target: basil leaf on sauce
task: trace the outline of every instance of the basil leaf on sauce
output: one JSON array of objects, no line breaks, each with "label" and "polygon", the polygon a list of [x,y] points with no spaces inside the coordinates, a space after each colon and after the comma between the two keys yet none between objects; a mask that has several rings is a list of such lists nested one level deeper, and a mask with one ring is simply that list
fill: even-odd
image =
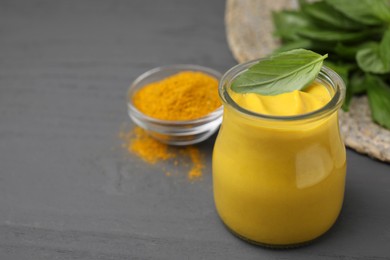
[{"label": "basil leaf on sauce", "polygon": [[311,51],[303,49],[297,49],[280,53],[260,61],[238,76],[233,82],[231,88],[234,91],[238,93],[257,93],[263,95],[275,95],[302,89],[311,84],[318,74],[327,55],[321,55]]}]

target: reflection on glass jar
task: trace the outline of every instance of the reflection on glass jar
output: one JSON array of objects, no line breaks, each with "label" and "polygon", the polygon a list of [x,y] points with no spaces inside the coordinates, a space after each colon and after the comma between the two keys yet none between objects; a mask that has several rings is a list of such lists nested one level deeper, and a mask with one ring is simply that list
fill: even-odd
[{"label": "reflection on glass jar", "polygon": [[323,234],[334,224],[341,210],[344,195],[346,168],[346,157],[344,144],[340,136],[337,112],[344,100],[345,86],[338,75],[324,66],[318,76],[316,81],[327,88],[332,98],[323,108],[304,114],[289,116],[276,116],[260,114],[245,109],[237,104],[229,94],[232,81],[241,73],[258,61],[253,61],[233,67],[223,77],[220,83],[220,95],[224,104],[223,122],[215,144],[213,155],[213,179],[214,197],[217,210],[223,222],[235,234],[248,241],[272,247],[286,247],[298,245],[312,240]]}]

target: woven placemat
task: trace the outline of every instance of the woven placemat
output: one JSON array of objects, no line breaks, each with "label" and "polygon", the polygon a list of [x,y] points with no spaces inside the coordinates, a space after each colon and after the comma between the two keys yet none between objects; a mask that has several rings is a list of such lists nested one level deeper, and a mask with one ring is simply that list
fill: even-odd
[{"label": "woven placemat", "polygon": [[[272,11],[275,10],[297,8],[297,2],[293,0],[226,0],[225,22],[228,44],[236,60],[240,63],[269,55],[280,43],[272,36],[273,29],[272,18]],[[341,132],[347,146],[359,152],[370,156],[382,161],[390,162],[390,131],[372,122],[367,97],[352,98],[350,112],[346,113],[340,110],[340,120]]]}]

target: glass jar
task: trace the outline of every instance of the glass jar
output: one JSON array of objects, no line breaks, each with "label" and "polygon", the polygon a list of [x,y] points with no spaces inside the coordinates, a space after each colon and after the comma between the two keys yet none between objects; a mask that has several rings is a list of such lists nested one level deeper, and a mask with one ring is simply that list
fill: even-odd
[{"label": "glass jar", "polygon": [[325,233],[335,222],[341,210],[344,194],[346,170],[346,156],[345,147],[341,138],[338,123],[338,110],[342,104],[345,96],[345,85],[339,76],[329,68],[323,66],[316,80],[327,88],[333,98],[323,107],[310,113],[293,116],[276,116],[260,114],[247,110],[237,104],[229,94],[232,81],[239,75],[259,60],[255,60],[232,68],[221,79],[219,89],[220,96],[224,104],[223,122],[216,141],[213,153],[213,185],[215,205],[221,219],[232,232],[247,241],[271,247],[292,247],[309,242]]}]

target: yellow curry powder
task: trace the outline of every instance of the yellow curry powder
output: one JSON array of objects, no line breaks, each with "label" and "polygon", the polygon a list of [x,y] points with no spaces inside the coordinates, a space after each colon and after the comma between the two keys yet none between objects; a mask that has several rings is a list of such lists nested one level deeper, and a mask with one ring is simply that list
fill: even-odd
[{"label": "yellow curry powder", "polygon": [[186,148],[185,153],[189,155],[193,164],[193,166],[190,171],[189,170],[188,176],[190,179],[194,179],[198,178],[202,176],[202,169],[204,166],[201,160],[200,150],[192,146],[190,146]]},{"label": "yellow curry powder", "polygon": [[141,128],[135,127],[132,132],[124,133],[126,132],[120,132],[120,136],[125,142],[121,145],[125,148],[130,152],[135,154],[146,162],[151,164],[155,164],[156,162],[162,160],[167,160],[176,156],[172,152],[168,151],[168,146],[158,141],[151,137]]},{"label": "yellow curry powder", "polygon": [[[143,113],[154,118],[164,120],[191,120],[200,118],[215,110],[221,106],[221,102],[218,95],[218,80],[211,76],[201,72],[185,71],[173,75],[161,80],[144,86],[134,94],[132,101],[135,107]],[[147,134],[143,129],[137,127],[131,132],[127,133],[121,132],[120,137],[124,140],[123,147],[141,158],[147,163],[154,164],[159,161],[175,158],[173,165],[178,166],[179,162],[177,158],[180,154],[182,159],[191,160],[191,167],[187,175],[190,180],[201,178],[204,165],[202,161],[202,156],[198,148],[191,146],[180,148],[169,146],[156,140]],[[166,172],[167,177],[171,175],[171,172]],[[180,165],[187,165],[185,162]]]},{"label": "yellow curry powder", "polygon": [[218,95],[218,80],[213,77],[201,72],[185,71],[173,75],[159,81],[148,84],[135,93],[133,97],[133,103],[135,107],[143,113],[153,118],[165,120],[190,120],[199,118],[204,116],[215,110],[222,105]]},{"label": "yellow curry powder", "polygon": [[[154,164],[160,161],[166,160],[174,158],[173,165],[178,167],[179,162],[176,158],[180,155],[184,157],[184,162],[180,161],[182,166],[187,166],[186,159],[191,161],[191,165],[187,175],[187,177],[191,180],[199,179],[202,175],[202,170],[204,167],[202,155],[197,147],[193,146],[189,146],[181,148],[169,146],[166,144],[160,142],[147,134],[146,131],[136,126],[132,131],[128,132],[120,131],[119,136],[123,141],[122,145],[127,151],[136,155],[149,164]],[[172,176],[171,172],[166,172],[166,176]]]}]

